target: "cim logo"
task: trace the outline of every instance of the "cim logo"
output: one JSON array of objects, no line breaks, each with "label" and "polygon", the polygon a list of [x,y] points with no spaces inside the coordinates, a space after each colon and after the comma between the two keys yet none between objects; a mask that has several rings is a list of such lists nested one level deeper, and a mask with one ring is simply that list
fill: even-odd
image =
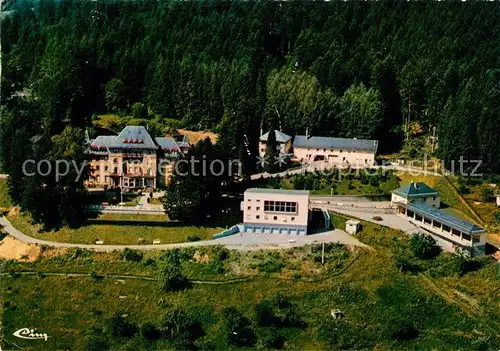
[{"label": "cim logo", "polygon": [[43,340],[47,341],[47,340],[49,336],[45,333],[35,333],[36,329],[22,328],[13,333],[13,335],[17,337],[22,339],[33,340]]}]

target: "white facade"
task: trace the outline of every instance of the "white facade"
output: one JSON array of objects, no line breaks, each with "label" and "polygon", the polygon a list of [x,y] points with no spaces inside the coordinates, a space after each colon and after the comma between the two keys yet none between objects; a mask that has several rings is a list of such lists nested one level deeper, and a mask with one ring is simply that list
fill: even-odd
[{"label": "white facade", "polygon": [[360,221],[356,220],[350,220],[346,221],[346,232],[349,234],[353,235],[357,233],[359,229],[360,223]]},{"label": "white facade", "polygon": [[308,163],[311,162],[323,161],[328,164],[341,165],[348,166],[346,165],[369,167],[375,165],[375,153],[363,151],[322,148],[307,148],[295,146],[293,152],[295,158],[300,161]]},{"label": "white facade", "polygon": [[[282,154],[287,154],[290,150],[291,145],[291,141],[289,139],[289,141],[282,143],[284,142],[277,142],[277,144],[276,149]],[[265,157],[266,149],[267,147],[266,142],[260,140],[259,145],[259,154],[261,157]]]},{"label": "white facade", "polygon": [[486,231],[478,227],[471,231],[462,230],[449,224],[444,224],[447,221],[435,219],[430,215],[423,212],[417,212],[399,205],[398,210],[398,214],[406,218],[411,222],[420,227],[424,228],[442,238],[452,243],[457,247],[468,249],[472,255],[481,255],[485,253],[486,237]]},{"label": "white facade", "polygon": [[309,191],[276,189],[252,188],[246,190],[244,194],[244,199],[241,203],[241,209],[243,212],[243,220],[245,231],[268,233],[295,234],[306,235],[309,215]]},{"label": "white facade", "polygon": [[439,195],[429,196],[424,195],[420,196],[413,196],[407,197],[392,193],[391,197],[391,201],[393,204],[396,203],[400,203],[407,204],[412,201],[416,201],[423,202],[429,205],[430,206],[438,208],[440,207],[440,199]]}]

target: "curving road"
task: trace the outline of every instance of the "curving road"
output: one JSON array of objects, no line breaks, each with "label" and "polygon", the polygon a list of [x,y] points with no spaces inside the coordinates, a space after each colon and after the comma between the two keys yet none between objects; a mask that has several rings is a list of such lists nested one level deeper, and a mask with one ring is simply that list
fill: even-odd
[{"label": "curving road", "polygon": [[222,245],[229,249],[251,251],[249,250],[272,249],[281,249],[290,248],[317,243],[338,243],[355,246],[364,247],[369,247],[340,229],[336,229],[316,234],[302,236],[296,235],[274,234],[262,234],[245,232],[217,239],[193,242],[151,245],[113,245],[81,244],[63,243],[43,240],[29,236],[14,228],[7,218],[0,216],[0,224],[9,235],[25,243],[42,245],[59,248],[78,248],[99,251],[107,251],[122,250],[126,248],[138,250],[164,250],[176,248],[187,247]]}]

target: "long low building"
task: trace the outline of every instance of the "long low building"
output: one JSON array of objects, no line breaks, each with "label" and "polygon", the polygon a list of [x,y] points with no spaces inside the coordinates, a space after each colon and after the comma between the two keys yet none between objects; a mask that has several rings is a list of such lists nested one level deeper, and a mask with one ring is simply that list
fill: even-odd
[{"label": "long low building", "polygon": [[476,225],[430,205],[427,202],[413,201],[406,204],[401,202],[396,204],[398,209],[398,214],[406,218],[411,222],[420,227],[425,229],[434,234],[452,243],[456,246],[466,250],[473,255],[482,255],[485,253],[486,241],[486,231],[482,228]]},{"label": "long low building", "polygon": [[244,193],[244,198],[240,205],[243,212],[243,223],[244,231],[263,233],[293,234],[302,235],[306,235],[307,231],[309,216],[309,191],[299,190],[271,189],[263,188],[249,188]]},{"label": "long low building", "polygon": [[375,165],[375,157],[378,147],[378,141],[374,140],[326,137],[302,135],[296,135],[293,144],[293,150],[294,158],[306,163],[321,161],[332,164],[346,166],[363,166],[367,167]]}]

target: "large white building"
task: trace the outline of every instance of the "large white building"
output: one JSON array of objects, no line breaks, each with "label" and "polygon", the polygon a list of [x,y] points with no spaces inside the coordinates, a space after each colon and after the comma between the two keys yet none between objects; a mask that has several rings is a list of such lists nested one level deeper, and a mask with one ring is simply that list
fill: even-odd
[{"label": "large white building", "polygon": [[310,163],[320,161],[329,164],[341,166],[348,166],[369,167],[375,165],[375,157],[378,147],[378,141],[373,140],[324,137],[319,137],[304,135],[296,135],[293,144],[293,152],[294,158],[302,162]]},{"label": "large white building", "polygon": [[393,191],[392,196],[392,204],[397,207],[397,213],[419,227],[453,244],[454,247],[464,249],[472,255],[481,255],[485,253],[486,243],[486,231],[482,228],[461,218],[439,209],[440,201],[438,192],[423,183],[411,183]]},{"label": "large white building", "polygon": [[241,203],[241,209],[243,212],[243,226],[245,231],[264,233],[295,234],[302,235],[306,235],[309,217],[309,192],[302,190],[269,189],[265,188],[250,188],[245,191],[244,195],[244,199]]},{"label": "large white building", "polygon": [[[378,147],[378,141],[374,140],[325,137],[303,135],[296,135],[293,139],[292,144],[292,137],[280,131],[275,130],[276,135],[277,147],[281,154],[289,154],[294,159],[301,162],[310,164],[316,162],[321,162],[327,165],[342,167],[352,166],[353,167],[372,167],[375,163],[375,157]],[[259,153],[261,157],[265,157],[266,148],[269,132],[261,135],[259,143]]]}]

